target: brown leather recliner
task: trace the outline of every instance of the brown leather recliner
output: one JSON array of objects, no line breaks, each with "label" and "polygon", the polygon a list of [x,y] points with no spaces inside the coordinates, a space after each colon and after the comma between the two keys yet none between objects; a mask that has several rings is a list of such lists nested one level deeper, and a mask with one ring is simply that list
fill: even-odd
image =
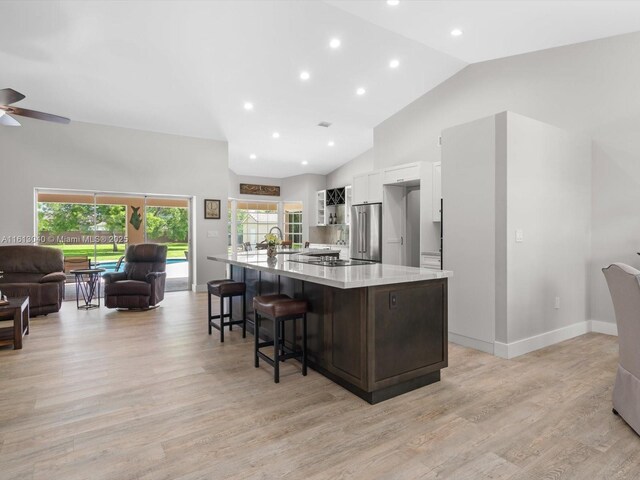
[{"label": "brown leather recliner", "polygon": [[64,297],[64,289],[66,277],[64,273],[64,259],[62,250],[54,248],[30,245],[9,245],[0,247],[0,291],[8,297],[16,297],[29,296],[29,313],[31,317],[59,311]]},{"label": "brown leather recliner", "polygon": [[103,275],[105,286],[104,291],[105,305],[109,308],[138,309],[146,309],[156,306],[164,297],[166,273],[166,266],[167,246],[158,244],[137,244],[128,246],[125,255],[125,268],[123,272],[107,273]]}]

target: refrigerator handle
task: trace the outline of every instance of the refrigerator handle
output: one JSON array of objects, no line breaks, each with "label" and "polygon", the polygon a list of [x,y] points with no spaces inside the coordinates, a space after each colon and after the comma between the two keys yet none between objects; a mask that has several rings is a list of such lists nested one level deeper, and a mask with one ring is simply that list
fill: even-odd
[{"label": "refrigerator handle", "polygon": [[367,252],[367,239],[368,235],[367,234],[368,230],[367,225],[367,213],[363,211],[363,231],[362,240],[363,248],[362,252],[365,253]]},{"label": "refrigerator handle", "polygon": [[362,253],[362,221],[361,217],[362,213],[358,208],[358,253]]}]

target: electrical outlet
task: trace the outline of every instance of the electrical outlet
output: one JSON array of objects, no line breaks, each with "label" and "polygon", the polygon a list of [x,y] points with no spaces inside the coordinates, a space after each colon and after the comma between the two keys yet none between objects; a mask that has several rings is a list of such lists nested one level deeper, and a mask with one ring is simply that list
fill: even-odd
[{"label": "electrical outlet", "polygon": [[390,309],[393,309],[397,307],[397,295],[394,293],[390,293],[389,301],[389,305]]},{"label": "electrical outlet", "polygon": [[523,242],[524,240],[524,233],[522,229],[516,229],[515,234],[515,241],[519,243]]},{"label": "electrical outlet", "polygon": [[556,309],[560,309],[560,298],[561,297],[557,296],[555,298],[555,303],[554,308]]},{"label": "electrical outlet", "polygon": [[218,235],[218,231],[207,231],[207,237],[210,238],[218,238],[219,234]]}]

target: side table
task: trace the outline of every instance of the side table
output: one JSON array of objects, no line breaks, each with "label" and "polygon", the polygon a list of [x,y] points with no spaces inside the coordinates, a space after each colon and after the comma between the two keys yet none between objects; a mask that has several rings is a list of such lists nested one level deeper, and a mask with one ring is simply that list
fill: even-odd
[{"label": "side table", "polygon": [[[96,268],[94,269],[80,269],[72,270],[69,272],[75,275],[77,308],[87,310],[100,307],[100,296],[101,274],[107,270],[100,268]],[[97,292],[97,304],[91,302],[96,294]],[[80,296],[81,294],[84,301],[84,305],[80,305]]]},{"label": "side table", "polygon": [[0,328],[0,340],[12,340],[14,345],[14,349],[22,349],[22,339],[24,335],[29,333],[29,296],[24,297],[9,298],[9,305],[0,306],[0,321],[9,320],[11,314],[13,317],[13,327]]}]

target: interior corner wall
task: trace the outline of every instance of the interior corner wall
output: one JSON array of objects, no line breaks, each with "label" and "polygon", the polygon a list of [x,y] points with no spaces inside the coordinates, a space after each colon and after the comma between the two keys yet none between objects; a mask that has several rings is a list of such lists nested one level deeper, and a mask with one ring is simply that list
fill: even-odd
[{"label": "interior corner wall", "polygon": [[[512,343],[585,322],[589,319],[588,306],[588,267],[591,249],[590,235],[591,215],[591,142],[589,138],[507,111],[506,180],[507,193],[506,242],[507,282],[507,343]],[[516,230],[522,230],[523,242],[516,242]],[[556,296],[560,302],[559,308],[555,308]]]},{"label": "interior corner wall", "polygon": [[442,159],[443,235],[443,262],[445,270],[452,270],[455,276],[449,280],[449,338],[456,343],[493,353],[495,330],[495,258],[496,254],[495,235],[495,154],[495,117],[491,116],[442,131]]},{"label": "interior corner wall", "polygon": [[442,159],[438,139],[444,129],[503,111],[512,111],[570,131],[581,133],[593,139],[592,178],[592,257],[589,278],[590,314],[592,319],[615,323],[611,301],[601,269],[611,263],[621,261],[640,269],[639,245],[640,227],[635,209],[640,202],[640,100],[637,90],[640,83],[640,62],[636,61],[640,47],[640,32],[623,35],[504,58],[470,65],[374,128],[374,168],[379,168],[419,161],[433,162]]},{"label": "interior corner wall", "polygon": [[610,138],[593,142],[592,173],[592,251],[589,271],[590,293],[590,319],[597,321],[614,322],[615,317],[611,297],[601,269],[615,262],[622,262],[640,270],[640,224],[638,211],[640,203],[640,117],[626,124],[620,123],[612,126]]},{"label": "interior corner wall", "polygon": [[[206,259],[207,255],[227,251],[227,227],[228,151],[226,142],[155,133],[79,122],[64,126],[35,120],[23,119],[21,128],[0,128],[1,157],[0,162],[3,187],[0,191],[0,239],[10,244],[12,238],[34,235],[34,188],[44,188],[195,196],[195,235],[194,242],[196,275],[195,282],[202,286],[210,279],[223,277],[225,270],[223,265]],[[204,198],[221,199],[221,220],[204,220]]]},{"label": "interior corner wall", "polygon": [[369,149],[353,159],[331,172],[326,177],[326,188],[340,188],[352,184],[354,176],[366,173],[374,170],[374,158],[373,149]]}]

